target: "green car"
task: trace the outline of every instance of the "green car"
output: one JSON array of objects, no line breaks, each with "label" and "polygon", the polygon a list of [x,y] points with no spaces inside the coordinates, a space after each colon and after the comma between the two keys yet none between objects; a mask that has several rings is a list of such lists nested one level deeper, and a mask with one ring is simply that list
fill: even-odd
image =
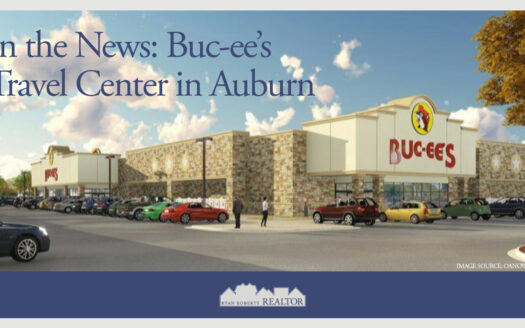
[{"label": "green car", "polygon": [[175,203],[171,201],[164,201],[162,202],[156,203],[152,205],[144,207],[144,217],[147,218],[152,221],[156,221],[156,220],[160,221],[159,219],[161,215],[164,208],[172,206],[177,206],[181,204],[179,203]]},{"label": "green car", "polygon": [[115,201],[109,206],[108,211],[108,215],[111,216],[115,216],[116,214],[118,205],[119,205],[124,201],[122,200],[118,200],[120,201]]},{"label": "green car", "polygon": [[457,219],[457,217],[462,216],[470,217],[473,221],[477,221],[481,216],[485,220],[489,220],[491,216],[491,211],[488,203],[485,199],[481,198],[469,197],[465,198],[453,200],[443,207],[441,211],[441,218],[446,220],[449,215],[453,219]]}]

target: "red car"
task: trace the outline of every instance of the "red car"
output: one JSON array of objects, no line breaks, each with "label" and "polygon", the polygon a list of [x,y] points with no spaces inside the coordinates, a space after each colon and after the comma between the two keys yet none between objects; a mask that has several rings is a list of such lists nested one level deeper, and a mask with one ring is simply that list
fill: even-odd
[{"label": "red car", "polygon": [[163,210],[159,220],[162,222],[170,221],[174,223],[176,222],[180,222],[183,224],[187,224],[191,221],[198,221],[207,220],[211,222],[216,220],[221,223],[224,223],[229,217],[227,211],[217,208],[207,207],[203,207],[201,203],[185,203],[175,207],[168,207]]},{"label": "red car", "polygon": [[371,198],[363,198],[355,199],[351,198],[345,201],[342,201],[338,204],[327,205],[316,208],[313,214],[313,219],[314,223],[322,223],[329,220],[338,223],[344,223],[348,225],[353,225],[358,222],[363,222],[367,225],[374,225],[377,218],[379,217],[380,213],[378,204]]}]

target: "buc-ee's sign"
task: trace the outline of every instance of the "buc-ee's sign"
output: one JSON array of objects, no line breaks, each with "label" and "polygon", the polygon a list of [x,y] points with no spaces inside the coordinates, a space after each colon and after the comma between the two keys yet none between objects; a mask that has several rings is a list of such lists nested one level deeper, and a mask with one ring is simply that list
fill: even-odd
[{"label": "buc-ee's sign", "polygon": [[47,182],[50,177],[54,178],[56,182],[58,179],[58,168],[52,168],[50,169],[46,169],[45,172],[45,182]]},{"label": "buc-ee's sign", "polygon": [[[390,141],[390,164],[396,165],[400,163],[403,158],[408,160],[414,157],[425,157],[432,160],[443,161],[447,168],[453,168],[457,162],[454,153],[454,143],[438,143],[431,141],[425,143],[422,141],[409,140],[392,138]],[[425,102],[418,102],[413,105],[411,111],[411,122],[414,129],[419,135],[426,135],[431,131],[434,121],[434,114],[433,110],[429,104]]]}]

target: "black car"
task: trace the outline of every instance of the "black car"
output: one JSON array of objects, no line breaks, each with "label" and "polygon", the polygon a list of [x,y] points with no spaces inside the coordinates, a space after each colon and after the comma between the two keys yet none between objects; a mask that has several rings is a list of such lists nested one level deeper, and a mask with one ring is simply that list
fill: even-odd
[{"label": "black car", "polygon": [[5,196],[1,196],[0,199],[0,206],[11,205],[13,205],[15,198],[13,197]]},{"label": "black car", "polygon": [[496,216],[514,216],[518,219],[524,219],[525,215],[525,197],[511,197],[509,198],[503,198],[496,201],[490,204],[489,204],[492,214]]},{"label": "black car", "polygon": [[21,262],[28,262],[34,260],[39,253],[48,251],[50,247],[50,238],[45,228],[36,226],[29,225],[4,223],[0,221],[0,257],[6,256],[10,256],[15,260]]},{"label": "black car", "polygon": [[27,198],[22,204],[23,207],[30,209],[35,209],[39,206],[37,204],[43,199],[37,198]]}]

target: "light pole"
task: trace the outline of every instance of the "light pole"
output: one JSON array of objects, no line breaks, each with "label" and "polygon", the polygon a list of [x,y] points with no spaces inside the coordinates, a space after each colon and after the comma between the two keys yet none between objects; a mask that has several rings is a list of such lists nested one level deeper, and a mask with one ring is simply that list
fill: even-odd
[{"label": "light pole", "polygon": [[23,189],[22,194],[23,198],[25,198],[26,186],[26,171],[22,171],[23,179]]},{"label": "light pole", "polygon": [[106,155],[105,158],[108,159],[109,171],[109,198],[113,197],[112,196],[112,180],[111,163],[112,159],[115,158],[115,155]]},{"label": "light pole", "polygon": [[205,204],[206,196],[206,142],[210,141],[210,142],[214,139],[210,137],[203,137],[196,140],[197,143],[202,143],[203,148],[202,159],[202,171],[203,191],[202,197],[203,201],[203,204]]}]

